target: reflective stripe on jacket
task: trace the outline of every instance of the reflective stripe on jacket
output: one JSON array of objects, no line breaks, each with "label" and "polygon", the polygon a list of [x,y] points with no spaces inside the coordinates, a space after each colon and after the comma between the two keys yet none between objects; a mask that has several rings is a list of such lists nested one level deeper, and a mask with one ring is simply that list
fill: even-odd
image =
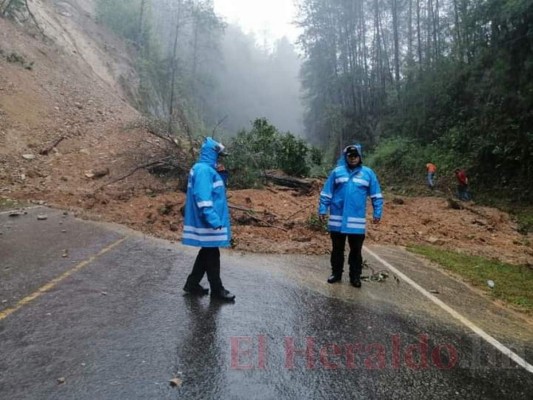
[{"label": "reflective stripe on jacket", "polygon": [[373,209],[373,217],[381,219],[383,207],[383,198],[377,177],[373,170],[365,166],[360,165],[352,170],[349,169],[343,156],[338,165],[330,174],[324,186],[320,195],[319,210],[319,214],[326,215],[329,209],[329,215],[328,227],[329,231],[338,232],[349,234],[364,234],[366,231],[366,211],[367,197],[371,198]]},{"label": "reflective stripe on jacket", "polygon": [[218,156],[217,148],[219,143],[208,137],[202,147],[199,160],[192,168],[189,174],[182,243],[186,245],[198,247],[230,247],[231,231],[225,184],[222,177],[215,169]]}]

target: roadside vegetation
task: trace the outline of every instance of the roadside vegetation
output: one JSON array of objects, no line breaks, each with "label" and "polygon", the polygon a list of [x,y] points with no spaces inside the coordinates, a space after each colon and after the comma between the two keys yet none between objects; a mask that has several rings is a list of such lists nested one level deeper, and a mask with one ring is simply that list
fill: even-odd
[{"label": "roadside vegetation", "polygon": [[254,120],[250,131],[242,130],[234,137],[229,139],[228,146],[232,157],[228,157],[226,167],[232,172],[230,187],[242,189],[262,186],[264,174],[268,170],[280,170],[291,176],[304,178],[309,177],[324,176],[328,167],[324,165],[322,152],[318,149],[309,145],[303,140],[288,132],[282,133],[264,118]]},{"label": "roadside vegetation", "polygon": [[[533,268],[528,265],[518,266],[475,256],[471,256],[451,251],[442,250],[431,246],[417,245],[408,247],[409,251],[421,255],[445,268],[461,276],[472,285],[480,289],[494,299],[501,300],[529,314],[533,314],[533,272]],[[490,288],[488,281],[494,282],[494,287]]]},{"label": "roadside vegetation", "polygon": [[8,52],[6,53],[1,47],[0,49],[0,57],[5,58],[7,62],[11,63],[15,63],[19,64],[23,67],[28,70],[32,70],[34,65],[34,62],[29,62],[21,55],[15,52]]},{"label": "roadside vegetation", "polygon": [[[384,179],[396,186],[408,183],[415,177],[423,177],[425,164],[431,161],[438,166],[438,176],[447,177],[454,168],[465,168],[475,193],[488,193],[514,202],[531,203],[533,196],[530,184],[533,179],[533,136],[531,128],[533,119],[533,51],[531,31],[532,27],[533,3],[527,0],[505,1],[497,0],[456,2],[449,0],[423,3],[382,2],[363,0],[355,8],[352,3],[317,0],[301,0],[299,21],[303,32],[301,37],[305,58],[302,72],[307,110],[305,119],[308,136],[325,147],[339,147],[339,143],[359,141],[368,149],[376,150],[375,167]],[[392,40],[385,39],[382,31],[391,32]],[[371,41],[364,35],[373,35]]]},{"label": "roadside vegetation", "polygon": [[19,201],[6,198],[0,198],[0,211],[3,210],[8,210],[16,208],[25,206],[26,205],[19,202]]},{"label": "roadside vegetation", "polygon": [[204,0],[113,0],[96,0],[95,5],[97,20],[123,39],[133,60],[138,80],[125,79],[121,82],[132,104],[147,117],[165,120],[168,133],[174,135],[207,136],[216,129],[220,133],[234,135],[257,117],[266,116],[278,126],[300,135],[303,131],[300,84],[297,78],[301,62],[294,45],[285,38],[276,41],[271,48],[261,47],[252,33],[244,33],[239,26],[229,23],[215,13],[213,2]]},{"label": "roadside vegetation", "polygon": [[[457,156],[452,150],[448,150],[437,143],[425,145],[416,140],[403,137],[394,137],[381,142],[364,161],[374,168],[378,173],[380,181],[387,191],[410,196],[429,196],[433,195],[453,198],[456,194],[456,180],[453,172],[455,168],[466,168],[468,171],[470,191],[476,204],[494,207],[509,213],[517,221],[519,233],[526,234],[533,231],[533,211],[530,188],[525,189],[523,183],[509,181],[505,186],[495,187],[488,185],[473,167],[468,170],[468,160]],[[428,190],[426,182],[426,165],[429,161],[437,165],[436,184],[434,191]]]},{"label": "roadside vegetation", "polygon": [[[357,5],[327,0],[300,0],[298,23],[301,28],[300,47],[304,57],[300,72],[305,111],[303,117],[307,139],[323,151],[325,168],[321,170],[300,162],[314,153],[306,143],[290,137],[276,138],[274,146],[285,146],[274,158],[267,158],[272,167],[297,175],[325,175],[324,170],[332,167],[342,147],[349,143],[359,142],[363,145],[366,163],[375,168],[384,184],[410,193],[424,187],[425,164],[430,161],[436,164],[439,188],[448,196],[455,191],[453,169],[466,169],[476,201],[496,197],[518,205],[531,203],[533,192],[529,186],[533,176],[532,94],[533,52],[530,32],[533,7],[530,1],[503,2],[499,0],[464,2],[460,8],[451,0],[410,7],[397,2],[379,4],[370,0],[361,1]],[[211,2],[200,0],[174,2],[137,0],[98,1],[96,5],[97,19],[127,41],[137,58],[136,68],[140,78],[134,102],[139,110],[167,121],[168,133],[207,136],[214,126],[232,136],[243,126],[237,110],[247,110],[246,122],[268,110],[264,96],[276,100],[274,108],[293,112],[287,97],[271,88],[288,86],[286,82],[276,82],[250,73],[262,69],[276,74],[292,63],[294,48],[278,45],[269,57],[261,57],[250,47],[226,48],[225,37],[232,43],[247,43],[216,15]],[[258,64],[247,64],[229,55],[248,54]],[[271,146],[259,153],[258,169],[267,168],[260,163],[268,157]],[[240,132],[239,137],[241,149],[247,150],[249,136]],[[395,40],[385,40],[382,31],[392,32]],[[238,161],[243,165],[251,165],[251,159]],[[252,173],[241,186],[250,185]],[[277,118],[270,118],[275,125],[280,125]],[[366,41],[363,32],[373,37]],[[290,158],[281,162],[281,154]]]}]

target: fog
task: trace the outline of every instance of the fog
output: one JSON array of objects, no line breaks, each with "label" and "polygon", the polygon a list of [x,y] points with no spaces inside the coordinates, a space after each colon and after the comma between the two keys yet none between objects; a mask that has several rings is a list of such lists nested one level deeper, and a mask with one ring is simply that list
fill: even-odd
[{"label": "fog", "polygon": [[[254,35],[245,33],[242,28],[234,24],[225,23],[221,17],[215,14],[210,3],[202,0],[187,2],[176,0],[152,0],[151,10],[153,33],[162,49],[164,63],[170,63],[174,56],[178,76],[175,85],[178,97],[175,101],[193,119],[202,121],[208,131],[222,121],[217,129],[231,135],[244,128],[249,130],[251,121],[262,117],[266,118],[282,132],[288,131],[299,136],[303,135],[303,113],[300,90],[299,73],[301,63],[293,45],[285,37],[268,46],[260,44]],[[170,72],[162,90],[170,90]]]},{"label": "fog", "polygon": [[244,33],[237,25],[227,25],[220,47],[222,58],[220,68],[214,72],[218,86],[215,90],[214,108],[218,110],[219,115],[228,116],[224,123],[224,127],[231,133],[249,127],[252,120],[259,117],[265,117],[281,131],[289,131],[297,135],[303,135],[303,112],[301,100],[299,76],[300,61],[293,45],[285,38],[278,40],[271,51],[257,44],[256,39],[253,35]]}]

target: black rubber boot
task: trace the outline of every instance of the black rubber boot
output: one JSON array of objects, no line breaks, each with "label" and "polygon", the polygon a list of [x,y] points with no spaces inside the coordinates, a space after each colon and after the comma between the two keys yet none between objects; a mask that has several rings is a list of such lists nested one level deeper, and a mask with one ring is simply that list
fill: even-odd
[{"label": "black rubber boot", "polygon": [[187,293],[191,295],[195,295],[202,296],[206,295],[210,292],[208,289],[203,287],[199,284],[195,285],[186,284],[183,288],[183,290]]},{"label": "black rubber boot", "polygon": [[351,280],[351,285],[357,288],[361,288],[362,284],[360,279],[358,278],[354,279]]},{"label": "black rubber boot", "polygon": [[235,299],[235,295],[234,295],[227,290],[226,289],[222,289],[216,292],[211,291],[211,298],[217,300],[228,302],[233,302]]},{"label": "black rubber boot", "polygon": [[331,284],[338,282],[340,282],[342,279],[342,275],[337,275],[333,274],[328,278],[327,282]]}]

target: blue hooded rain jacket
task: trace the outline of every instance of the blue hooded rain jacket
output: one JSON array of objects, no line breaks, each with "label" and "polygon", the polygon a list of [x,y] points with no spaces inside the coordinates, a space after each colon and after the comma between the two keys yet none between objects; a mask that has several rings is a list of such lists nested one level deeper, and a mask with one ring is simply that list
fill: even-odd
[{"label": "blue hooded rain jacket", "polygon": [[226,194],[225,181],[216,169],[216,165],[219,154],[224,150],[224,146],[209,137],[203,143],[198,161],[192,168],[189,174],[188,181],[187,197],[185,209],[184,228],[182,240],[182,244],[198,247],[230,247],[231,231],[229,213]]},{"label": "blue hooded rain jacket", "polygon": [[[328,210],[330,214],[328,224],[329,232],[338,232],[346,234],[366,234],[366,211],[367,197],[371,198],[373,209],[373,217],[381,220],[383,207],[383,198],[377,176],[373,170],[361,164],[350,171],[344,152],[336,167],[330,174],[320,195],[319,210],[319,215],[326,215]],[[361,145],[355,144],[357,149],[362,160]]]}]

